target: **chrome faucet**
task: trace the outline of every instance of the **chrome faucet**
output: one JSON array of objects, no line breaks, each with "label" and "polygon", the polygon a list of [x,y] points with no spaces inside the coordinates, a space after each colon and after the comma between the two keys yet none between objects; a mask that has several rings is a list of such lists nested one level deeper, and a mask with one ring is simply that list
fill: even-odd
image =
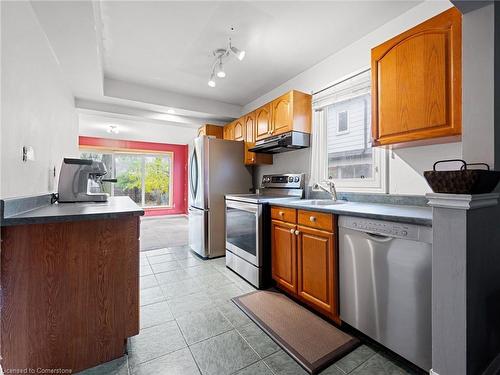
[{"label": "chrome faucet", "polygon": [[[337,193],[335,185],[333,180],[332,179],[328,179],[328,180],[323,181],[323,183],[316,183],[313,187],[315,189],[320,189],[330,194],[332,200],[337,201]],[[327,186],[323,185],[324,182]]]}]

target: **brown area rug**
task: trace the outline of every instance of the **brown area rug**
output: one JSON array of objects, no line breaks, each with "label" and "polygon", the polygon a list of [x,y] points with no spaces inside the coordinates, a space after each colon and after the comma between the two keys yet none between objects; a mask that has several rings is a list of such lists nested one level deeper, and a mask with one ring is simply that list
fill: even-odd
[{"label": "brown area rug", "polygon": [[341,331],[331,324],[295,302],[280,292],[274,291],[256,291],[245,295],[233,298],[233,302],[242,310],[284,350],[291,356],[306,370],[312,375],[324,369],[354,349],[359,344],[359,340]]}]

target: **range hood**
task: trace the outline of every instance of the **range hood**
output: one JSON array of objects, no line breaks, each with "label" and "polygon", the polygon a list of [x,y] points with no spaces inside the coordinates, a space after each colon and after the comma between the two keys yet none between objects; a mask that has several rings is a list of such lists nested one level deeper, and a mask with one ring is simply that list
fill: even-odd
[{"label": "range hood", "polygon": [[256,142],[255,146],[249,150],[250,152],[272,154],[280,153],[309,147],[310,145],[310,134],[296,131],[293,131],[270,137]]}]

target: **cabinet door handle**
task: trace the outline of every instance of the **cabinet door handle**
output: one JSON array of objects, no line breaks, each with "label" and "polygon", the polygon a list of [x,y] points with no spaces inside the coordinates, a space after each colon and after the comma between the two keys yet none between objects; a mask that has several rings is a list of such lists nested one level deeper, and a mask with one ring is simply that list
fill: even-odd
[{"label": "cabinet door handle", "polygon": [[294,228],[293,230],[292,228],[290,231],[291,234],[294,234],[295,232]]},{"label": "cabinet door handle", "polygon": [[299,230],[295,230],[294,234],[297,235],[301,234],[300,233],[300,231]]},{"label": "cabinet door handle", "polygon": [[314,216],[310,216],[310,218],[309,218],[311,222],[316,222],[317,218]]},{"label": "cabinet door handle", "polygon": [[284,212],[283,211],[279,211],[279,214],[282,218],[284,216]]}]

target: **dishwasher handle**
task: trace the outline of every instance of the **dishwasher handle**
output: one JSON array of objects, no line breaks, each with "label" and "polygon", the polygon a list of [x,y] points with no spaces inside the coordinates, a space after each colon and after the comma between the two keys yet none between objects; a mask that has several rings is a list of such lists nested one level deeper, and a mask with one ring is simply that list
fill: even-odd
[{"label": "dishwasher handle", "polygon": [[362,232],[364,233],[372,240],[376,241],[377,242],[384,243],[392,241],[394,238],[394,237],[378,234],[367,232]]}]

